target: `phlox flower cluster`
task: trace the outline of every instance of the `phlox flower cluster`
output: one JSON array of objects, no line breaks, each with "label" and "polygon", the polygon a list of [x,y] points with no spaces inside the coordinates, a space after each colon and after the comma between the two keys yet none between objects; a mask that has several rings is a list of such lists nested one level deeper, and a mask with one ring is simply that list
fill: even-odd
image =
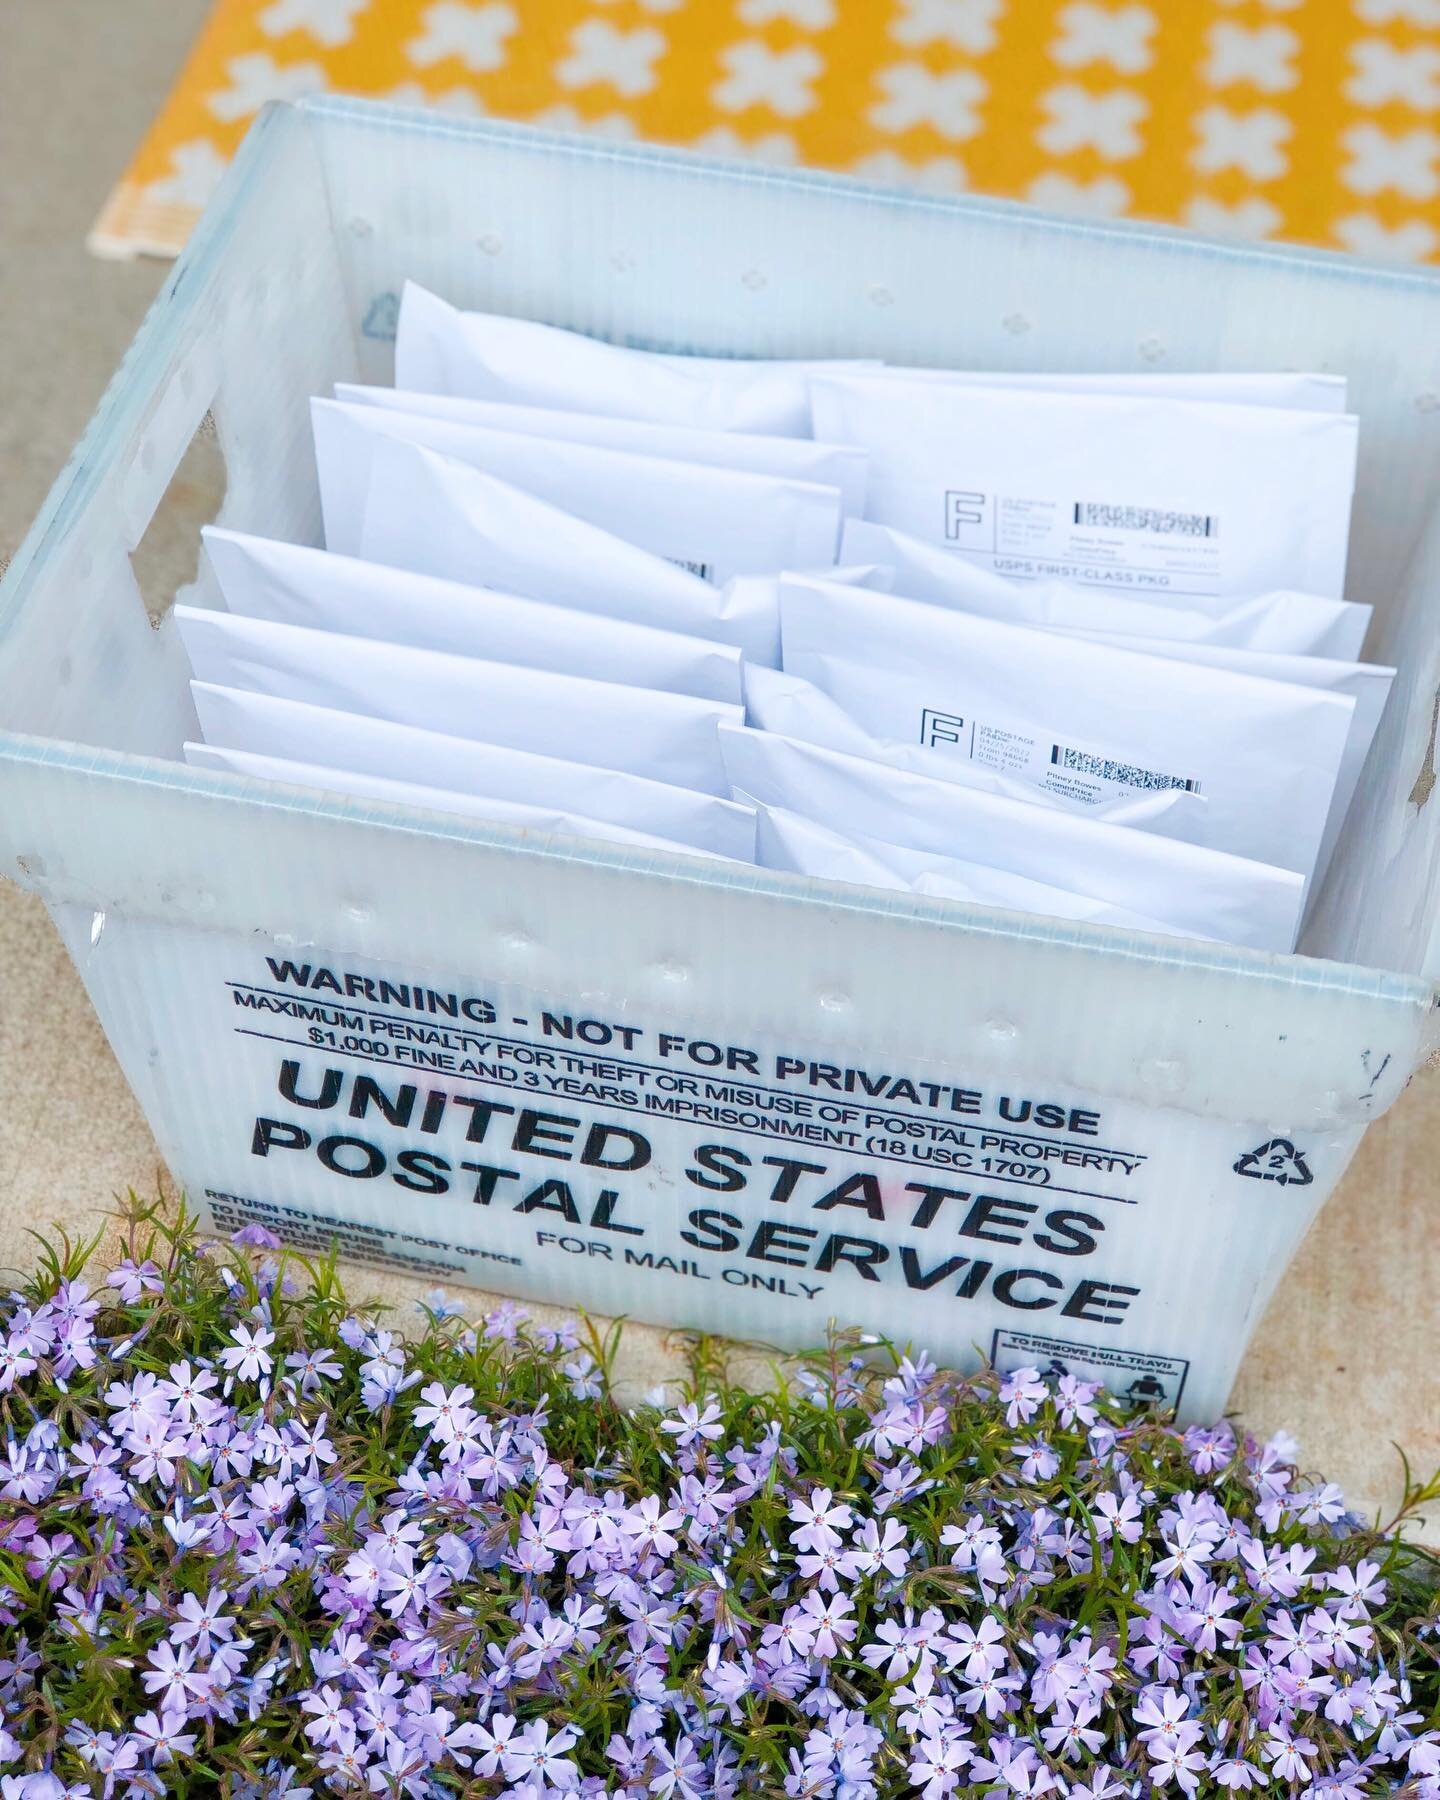
[{"label": "phlox flower cluster", "polygon": [[1063,1800],[1194,1800],[1255,1789],[1283,1800],[1440,1799],[1435,1569],[1420,1551],[1348,1514],[1335,1488],[1299,1476],[1291,1443],[1241,1437],[1228,1423],[1182,1430],[1060,1370],[955,1376],[926,1359],[837,1340],[771,1394],[747,1393],[726,1378],[721,1346],[697,1343],[689,1382],[666,1402],[626,1409],[611,1391],[615,1334],[538,1328],[508,1305],[472,1328],[438,1295],[410,1335],[348,1310],[330,1268],[276,1260],[262,1231],[229,1248],[199,1243],[190,1224],[136,1209],[126,1259],[100,1275],[71,1252],[52,1252],[29,1288],[0,1306],[0,1795],[5,1800],[359,1795],[724,1800],[738,1793],[829,1800],[992,1795]]}]

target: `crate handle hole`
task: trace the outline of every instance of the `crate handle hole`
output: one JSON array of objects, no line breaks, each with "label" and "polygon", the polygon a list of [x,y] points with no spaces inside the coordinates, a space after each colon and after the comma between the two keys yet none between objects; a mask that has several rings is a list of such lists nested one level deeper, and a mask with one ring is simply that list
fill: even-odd
[{"label": "crate handle hole", "polygon": [[1440,727],[1440,688],[1437,688],[1433,703],[1430,730],[1422,767],[1409,796],[1409,802],[1419,810],[1424,808],[1430,799],[1437,782],[1436,761],[1437,731]]},{"label": "crate handle hole", "polygon": [[132,569],[151,624],[158,630],[180,591],[192,585],[198,575],[202,526],[214,521],[224,502],[227,484],[225,461],[212,410],[205,411],[131,557]]}]

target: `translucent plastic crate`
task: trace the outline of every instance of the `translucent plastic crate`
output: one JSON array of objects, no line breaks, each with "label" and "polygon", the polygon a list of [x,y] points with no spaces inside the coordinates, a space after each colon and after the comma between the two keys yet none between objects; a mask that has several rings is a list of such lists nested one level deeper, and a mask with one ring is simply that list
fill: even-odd
[{"label": "translucent plastic crate", "polygon": [[[940,198],[325,100],[267,113],[251,134],[0,589],[0,866],[48,904],[176,1177],[222,1228],[257,1219],[293,1241],[537,1298],[790,1344],[818,1342],[832,1317],[964,1361],[1062,1365],[1200,1417],[1221,1408],[1252,1325],[1369,1122],[1391,1104],[1435,1044],[1437,821],[1431,790],[1440,676],[1440,288],[1431,274],[1376,269],[1314,251],[1223,247],[1159,229],[1063,220],[984,201]],[[453,300],[666,350],[1028,369],[1330,369],[1346,374],[1363,435],[1349,593],[1378,608],[1371,655],[1400,666],[1399,682],[1332,872],[1295,957],[1233,951],[565,840],[185,768],[179,747],[196,729],[178,636],[143,605],[131,558],[188,444],[212,420],[228,476],[223,524],[312,543],[320,536],[306,400],[336,380],[388,381],[397,295],[409,276]],[[220,603],[203,571],[187,600]]]}]

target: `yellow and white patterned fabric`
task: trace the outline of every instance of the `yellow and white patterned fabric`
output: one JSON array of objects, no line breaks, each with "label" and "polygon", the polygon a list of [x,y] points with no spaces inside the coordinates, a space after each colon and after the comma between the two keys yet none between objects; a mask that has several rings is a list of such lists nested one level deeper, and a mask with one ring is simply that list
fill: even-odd
[{"label": "yellow and white patterned fabric", "polygon": [[175,251],[262,103],[326,89],[844,171],[888,181],[1030,199],[1048,207],[1187,223],[1210,233],[1308,241],[1385,258],[1440,258],[1440,0],[220,0],[178,83],[92,233],[92,249],[109,255]]}]

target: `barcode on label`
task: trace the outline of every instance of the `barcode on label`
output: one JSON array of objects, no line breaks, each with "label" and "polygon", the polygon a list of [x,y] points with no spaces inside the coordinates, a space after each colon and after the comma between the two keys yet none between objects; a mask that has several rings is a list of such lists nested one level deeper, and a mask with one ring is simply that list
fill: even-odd
[{"label": "barcode on label", "polygon": [[712,580],[714,566],[706,562],[677,557],[665,559],[675,566],[698,577],[708,583]]},{"label": "barcode on label", "polygon": [[1056,744],[1052,746],[1051,765],[1137,789],[1160,790],[1178,789],[1197,794],[1201,791],[1198,780],[1159,773]]},{"label": "barcode on label", "polygon": [[1154,508],[1098,503],[1077,502],[1074,506],[1074,524],[1105,528],[1141,531],[1162,535],[1214,538],[1220,533],[1218,516]]}]

